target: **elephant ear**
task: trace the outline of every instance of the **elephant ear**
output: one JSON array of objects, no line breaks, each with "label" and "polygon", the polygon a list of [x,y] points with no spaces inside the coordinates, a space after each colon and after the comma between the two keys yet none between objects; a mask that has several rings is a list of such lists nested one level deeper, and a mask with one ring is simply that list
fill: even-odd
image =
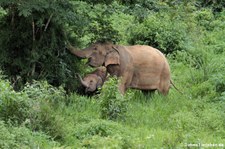
[{"label": "elephant ear", "polygon": [[113,47],[114,51],[109,52],[106,56],[105,63],[105,67],[106,67],[111,64],[120,64],[119,53],[120,52],[116,51],[118,50]]}]

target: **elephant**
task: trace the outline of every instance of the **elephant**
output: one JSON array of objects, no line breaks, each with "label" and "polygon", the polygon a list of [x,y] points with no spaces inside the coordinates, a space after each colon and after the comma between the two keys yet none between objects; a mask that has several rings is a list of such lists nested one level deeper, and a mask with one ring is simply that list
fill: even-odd
[{"label": "elephant", "polygon": [[117,45],[110,42],[97,42],[82,50],[76,48],[69,44],[67,46],[71,53],[78,57],[83,58],[88,58],[88,64],[92,67],[97,67],[102,66],[106,67],[107,71],[110,75],[114,75],[122,79],[118,87],[120,92],[124,95],[128,88],[138,89],[144,91],[148,91],[157,90],[162,94],[166,96],[168,94],[171,84],[171,78],[170,67],[166,58],[162,52],[157,49],[150,46],[144,45],[137,45],[129,46]]},{"label": "elephant", "polygon": [[84,76],[83,80],[79,74],[77,74],[83,87],[85,88],[85,93],[88,94],[96,92],[98,88],[102,87],[102,86],[104,83],[106,79],[107,73],[106,68],[104,67],[100,67],[98,68],[92,72]]}]

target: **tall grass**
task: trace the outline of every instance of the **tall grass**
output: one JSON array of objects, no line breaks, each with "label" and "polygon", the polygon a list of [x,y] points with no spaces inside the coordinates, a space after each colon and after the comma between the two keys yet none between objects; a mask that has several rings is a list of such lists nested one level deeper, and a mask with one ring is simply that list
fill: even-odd
[{"label": "tall grass", "polygon": [[[106,83],[100,95],[91,97],[80,96],[76,94],[66,95],[62,89],[57,89],[43,82],[34,82],[34,84],[28,85],[20,94],[13,91],[8,82],[1,78],[1,103],[9,105],[7,106],[1,106],[1,120],[5,120],[6,111],[13,107],[16,103],[18,109],[23,109],[22,113],[23,119],[20,119],[20,123],[13,121],[1,124],[0,130],[5,132],[5,142],[11,147],[20,145],[25,146],[38,146],[47,147],[64,146],[79,148],[180,148],[187,148],[188,144],[225,144],[225,110],[225,84],[224,74],[225,70],[225,52],[218,54],[211,51],[205,54],[205,58],[200,60],[201,65],[197,65],[199,59],[189,59],[190,56],[193,57],[204,52],[203,49],[195,49],[199,52],[177,52],[177,54],[169,56],[173,82],[183,93],[182,95],[172,87],[168,96],[163,96],[156,91],[150,94],[145,94],[140,91],[130,89],[124,97],[120,96],[117,87],[117,81],[113,80]],[[12,120],[17,119],[21,111],[13,111],[11,115]],[[26,141],[36,140],[34,144],[26,145]],[[14,136],[22,136],[22,140],[17,140]],[[112,114],[117,114],[118,117],[111,119]],[[20,132],[9,131],[10,127]],[[32,130],[38,131],[37,135],[33,134]],[[0,142],[1,148],[6,146]],[[103,113],[108,117],[101,117]],[[16,126],[8,126],[10,123]],[[38,134],[43,131],[44,135]],[[110,112],[116,109],[115,113]],[[6,102],[12,100],[15,102]]]}]

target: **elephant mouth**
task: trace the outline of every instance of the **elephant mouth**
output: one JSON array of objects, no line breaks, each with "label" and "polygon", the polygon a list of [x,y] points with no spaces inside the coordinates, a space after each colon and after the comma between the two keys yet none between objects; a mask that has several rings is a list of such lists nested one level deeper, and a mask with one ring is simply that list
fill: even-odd
[{"label": "elephant mouth", "polygon": [[90,93],[96,91],[88,87],[85,89],[85,93]]},{"label": "elephant mouth", "polygon": [[88,59],[88,62],[86,64],[94,68],[97,67],[101,66],[97,64],[92,61],[90,60],[92,59]]}]

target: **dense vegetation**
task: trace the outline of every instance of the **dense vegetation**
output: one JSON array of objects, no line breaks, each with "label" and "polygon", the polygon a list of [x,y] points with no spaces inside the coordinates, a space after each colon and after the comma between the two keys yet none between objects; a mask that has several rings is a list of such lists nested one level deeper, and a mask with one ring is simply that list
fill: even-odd
[{"label": "dense vegetation", "polygon": [[[79,0],[38,0],[1,0],[0,5],[0,104],[0,148],[78,148],[188,148],[190,144],[199,145],[215,144],[219,148],[225,148],[225,39],[225,2],[214,0],[166,1],[162,0]],[[157,93],[146,95],[139,91],[129,90],[124,97],[117,91],[117,78],[112,78],[107,81],[101,90],[101,94],[92,97],[80,96],[76,91],[79,85],[75,73],[84,74],[92,69],[83,67],[85,60],[78,59],[67,51],[65,44],[68,39],[75,47],[82,48],[93,42],[110,40],[118,44],[130,45],[137,44],[146,44],[157,48],[163,52],[167,57],[171,66],[172,78],[175,84],[184,94],[180,94],[173,87],[165,98]]]}]

